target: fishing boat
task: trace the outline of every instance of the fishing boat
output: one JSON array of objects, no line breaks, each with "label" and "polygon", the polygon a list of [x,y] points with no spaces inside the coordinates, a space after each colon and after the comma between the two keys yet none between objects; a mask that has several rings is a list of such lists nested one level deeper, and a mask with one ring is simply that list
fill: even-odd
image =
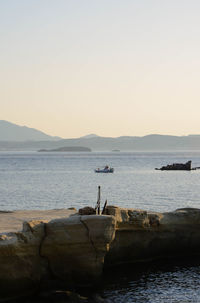
[{"label": "fishing boat", "polygon": [[114,172],[114,168],[110,167],[107,165],[105,167],[101,169],[99,168],[98,168],[94,170],[96,173],[113,173]]}]

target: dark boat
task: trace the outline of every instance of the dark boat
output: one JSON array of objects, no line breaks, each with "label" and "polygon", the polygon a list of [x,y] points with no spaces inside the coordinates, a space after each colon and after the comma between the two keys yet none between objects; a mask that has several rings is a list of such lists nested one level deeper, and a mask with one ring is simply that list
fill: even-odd
[{"label": "dark boat", "polygon": [[114,172],[114,168],[110,167],[106,165],[105,167],[101,169],[99,168],[95,169],[94,171],[97,173],[113,173]]}]

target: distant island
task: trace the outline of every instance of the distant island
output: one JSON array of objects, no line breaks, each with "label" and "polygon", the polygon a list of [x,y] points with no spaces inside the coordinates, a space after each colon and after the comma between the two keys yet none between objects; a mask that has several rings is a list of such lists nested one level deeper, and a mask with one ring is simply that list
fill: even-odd
[{"label": "distant island", "polygon": [[41,149],[37,151],[39,152],[91,152],[92,150],[90,148],[78,146],[70,146],[72,147],[68,146],[70,147],[62,147],[54,149]]}]

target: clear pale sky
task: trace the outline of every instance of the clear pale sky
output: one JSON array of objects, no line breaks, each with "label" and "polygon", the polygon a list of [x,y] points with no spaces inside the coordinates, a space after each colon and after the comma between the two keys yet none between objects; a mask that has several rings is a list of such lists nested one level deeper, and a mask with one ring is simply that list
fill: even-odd
[{"label": "clear pale sky", "polygon": [[200,0],[187,0],[53,0],[0,0],[0,120],[6,120],[21,125],[36,128],[49,134],[69,138],[95,133],[101,136],[141,136],[153,133],[177,135],[200,134]]}]

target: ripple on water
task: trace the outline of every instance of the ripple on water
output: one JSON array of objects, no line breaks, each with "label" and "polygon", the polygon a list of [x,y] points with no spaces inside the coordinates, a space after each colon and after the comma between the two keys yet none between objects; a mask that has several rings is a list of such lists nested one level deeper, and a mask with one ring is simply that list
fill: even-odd
[{"label": "ripple on water", "polygon": [[[105,299],[112,300],[113,303],[133,303],[139,303],[143,302],[148,303],[178,303],[187,302],[200,303],[200,259],[195,259],[192,264],[185,266],[185,261],[187,265],[190,259],[180,261],[176,261],[167,265],[151,265],[142,265],[141,269],[137,268],[136,270],[132,266],[132,274],[130,269],[122,270],[114,275],[119,278],[113,280],[113,275],[108,278],[104,285],[104,289],[102,293]],[[178,262],[180,266],[173,265]]]}]

